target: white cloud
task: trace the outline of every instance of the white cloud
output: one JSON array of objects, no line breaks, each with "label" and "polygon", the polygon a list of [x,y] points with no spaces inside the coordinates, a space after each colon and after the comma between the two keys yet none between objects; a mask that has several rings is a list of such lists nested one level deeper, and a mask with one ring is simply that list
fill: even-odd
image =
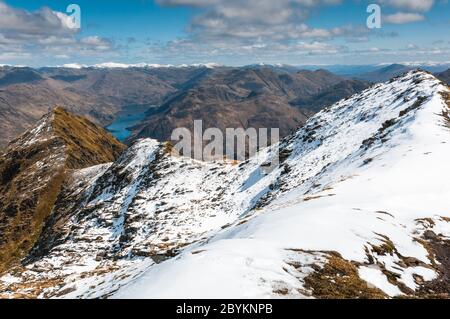
[{"label": "white cloud", "polygon": [[53,11],[50,9],[45,7],[35,12],[29,12],[25,10],[17,9],[10,7],[4,2],[0,0],[0,29],[3,34],[15,34],[32,36],[62,34],[73,34],[75,31],[69,21],[71,18],[63,13]]},{"label": "white cloud", "polygon": [[406,13],[401,12],[394,14],[390,15],[386,15],[383,17],[384,21],[384,22],[394,24],[403,24],[417,22],[425,20],[425,18],[422,14],[414,13]]},{"label": "white cloud", "polygon": [[[317,43],[337,37],[360,38],[366,36],[369,31],[365,28],[356,28],[351,26],[327,29],[310,27],[306,22],[313,8],[329,5],[336,5],[341,4],[342,0],[209,0],[158,0],[159,5],[174,6],[193,6],[202,8],[201,13],[192,20],[188,28],[189,33],[186,38],[170,42],[164,52],[178,52],[184,55],[188,52],[201,51],[211,54],[228,54],[235,55],[241,52],[257,55],[266,54],[275,48],[284,52],[303,50],[310,53],[312,52],[307,45],[298,45],[299,41],[303,43],[310,41]],[[319,52],[330,52],[333,50],[323,50]]]},{"label": "white cloud", "polygon": [[74,23],[73,19],[64,13],[54,11],[49,8],[45,7],[33,12],[11,7],[3,1],[0,0],[0,49],[2,53],[0,56],[0,60],[28,58],[30,56],[34,56],[39,55],[39,57],[48,56],[63,59],[71,56],[90,55],[97,54],[100,52],[111,51],[113,48],[113,43],[107,39],[95,36],[77,39],[77,34],[79,30]]},{"label": "white cloud", "polygon": [[[375,33],[362,24],[358,26],[351,25],[329,28],[313,27],[308,24],[309,17],[326,6],[343,4],[341,0],[222,0],[157,0],[159,4],[169,6],[196,6],[199,13],[190,23],[187,29],[188,33],[186,37],[165,43],[153,43],[139,53],[139,57],[145,58],[150,56],[158,61],[163,61],[177,64],[181,61],[194,61],[214,60],[233,64],[238,63],[261,61],[283,62],[298,58],[307,59],[312,56],[323,56],[319,59],[335,59],[351,54],[350,46],[357,47],[366,42],[372,37],[384,38],[398,36],[397,32],[388,32],[381,30]],[[365,49],[369,53],[376,54],[372,51]]]},{"label": "white cloud", "polygon": [[434,4],[434,0],[379,0],[378,2],[382,4],[385,4],[396,8],[414,11],[425,12],[431,9]]}]

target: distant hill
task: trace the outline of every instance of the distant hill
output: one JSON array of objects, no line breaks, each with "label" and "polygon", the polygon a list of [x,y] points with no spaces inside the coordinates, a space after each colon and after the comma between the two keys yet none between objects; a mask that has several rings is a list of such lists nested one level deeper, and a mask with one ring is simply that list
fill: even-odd
[{"label": "distant hill", "polygon": [[36,82],[41,80],[44,78],[35,70],[30,68],[24,67],[19,68],[11,67],[7,67],[5,68],[0,68],[0,87],[5,86],[16,84]]},{"label": "distant hill", "polygon": [[358,93],[370,86],[368,82],[357,80],[344,80],[330,87],[325,88],[322,91],[315,95],[304,98],[299,98],[291,101],[291,105],[293,105],[301,109],[307,109],[313,112],[317,112],[321,110],[325,105],[330,105],[338,101],[343,98],[349,97],[356,93]]},{"label": "distant hill", "polygon": [[[244,127],[265,128],[279,128],[281,136],[285,136],[305,123],[308,118],[322,108],[354,93],[365,86],[355,86],[348,90],[340,90],[330,94],[325,98],[316,100],[312,103],[299,105],[290,102],[300,99],[310,101],[316,96],[325,90],[334,87],[345,80],[325,70],[310,71],[303,70],[292,73],[286,72],[278,72],[275,68],[262,66],[258,67],[247,68],[218,69],[189,89],[181,92],[165,102],[160,108],[149,111],[146,119],[134,128],[135,132],[131,139],[150,137],[160,140],[168,140],[174,128],[186,127],[192,131],[193,121],[197,119],[202,119],[204,128],[217,127],[223,131],[227,128]],[[359,81],[354,81],[350,86]]]},{"label": "distant hill", "polygon": [[5,147],[8,142],[31,127],[39,118],[57,105],[61,105],[74,113],[87,116],[91,120],[104,126],[112,122],[116,114],[126,106],[143,105],[150,107],[161,104],[169,95],[177,92],[184,83],[204,72],[204,68],[193,68],[154,70],[142,68],[118,69],[107,69],[85,68],[81,69],[63,68],[44,68],[37,70],[29,68],[7,67],[0,68],[0,148]]},{"label": "distant hill", "polygon": [[450,84],[450,69],[449,69],[445,71],[437,74],[436,75],[440,80],[448,84]]},{"label": "distant hill", "polygon": [[387,66],[386,66],[374,71],[369,72],[360,74],[354,76],[354,78],[366,81],[373,82],[383,82],[387,81],[392,78],[407,72],[415,68],[407,66],[400,64],[392,64]]}]

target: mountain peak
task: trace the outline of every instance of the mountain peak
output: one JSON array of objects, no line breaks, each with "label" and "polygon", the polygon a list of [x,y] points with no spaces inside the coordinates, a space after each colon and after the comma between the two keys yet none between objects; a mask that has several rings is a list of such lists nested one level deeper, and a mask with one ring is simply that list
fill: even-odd
[{"label": "mountain peak", "polygon": [[[260,188],[254,189],[258,196],[257,209],[247,209],[235,222],[182,252],[178,257],[155,267],[149,266],[139,279],[122,288],[115,294],[115,298],[192,297],[229,297],[254,298],[283,296],[328,298],[413,296],[417,297],[448,296],[448,253],[450,216],[448,212],[448,176],[443,174],[450,152],[447,143],[449,134],[447,122],[450,108],[446,99],[450,91],[431,74],[418,70],[413,70],[389,82],[375,85],[358,94],[337,103],[314,116],[296,133],[277,146],[282,157],[281,165],[277,172],[266,175],[243,164],[238,172],[246,187],[237,188],[235,197],[244,196],[244,190],[269,184],[271,190],[261,195]],[[348,284],[349,280],[357,287],[353,292]],[[201,280],[213,276],[215,281]]]},{"label": "mountain peak", "polygon": [[56,107],[53,111],[54,115],[52,125],[54,131],[57,136],[63,140],[67,148],[67,166],[70,168],[81,168],[113,161],[126,147],[119,142],[109,133],[102,128],[83,117],[74,115],[68,112],[63,107]]},{"label": "mountain peak", "polygon": [[0,211],[2,215],[2,222],[0,226],[0,269],[27,253],[40,233],[45,219],[49,216],[61,188],[70,175],[71,170],[114,161],[125,147],[101,128],[82,117],[71,114],[61,107],[56,107],[45,115],[41,119],[36,125],[10,144],[0,158]]},{"label": "mountain peak", "polygon": [[17,139],[11,142],[8,149],[24,149],[54,140],[59,141],[53,143],[64,147],[67,157],[66,162],[67,168],[81,168],[112,161],[124,150],[125,146],[120,143],[109,133],[99,126],[91,122],[84,117],[72,114],[62,107],[57,106],[44,115],[33,128],[30,129]]}]

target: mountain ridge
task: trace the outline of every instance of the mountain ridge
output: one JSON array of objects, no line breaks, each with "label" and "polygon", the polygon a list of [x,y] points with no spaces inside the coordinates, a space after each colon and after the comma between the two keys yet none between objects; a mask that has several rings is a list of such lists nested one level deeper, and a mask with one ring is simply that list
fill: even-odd
[{"label": "mountain ridge", "polygon": [[[449,286],[446,250],[450,237],[450,218],[444,198],[448,198],[448,180],[442,170],[448,153],[449,89],[429,73],[412,71],[385,83],[375,85],[327,108],[308,120],[304,127],[245,162],[201,162],[171,155],[169,145],[149,139],[142,139],[126,150],[116,162],[76,171],[56,203],[55,210],[25,267],[14,269],[0,279],[0,289],[5,297],[16,296],[69,298],[132,297],[241,297],[246,298],[287,296],[297,298],[365,297],[369,298],[448,296]],[[272,171],[265,165],[278,155],[281,162]],[[424,163],[429,163],[427,170],[423,170]]]},{"label": "mountain ridge", "polygon": [[44,220],[49,216],[62,186],[70,170],[78,169],[113,160],[123,151],[124,146],[118,142],[101,128],[83,118],[69,114],[63,109],[58,107],[42,118],[34,128],[10,143],[0,158],[0,196],[1,200],[0,209],[1,214],[0,259],[0,270],[12,262],[16,261],[26,255],[38,237]]}]

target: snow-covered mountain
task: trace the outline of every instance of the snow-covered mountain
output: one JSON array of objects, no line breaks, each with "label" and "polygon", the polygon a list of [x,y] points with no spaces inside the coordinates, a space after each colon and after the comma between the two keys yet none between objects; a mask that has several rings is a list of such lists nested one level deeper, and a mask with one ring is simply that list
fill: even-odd
[{"label": "snow-covered mountain", "polygon": [[[40,237],[23,266],[13,269],[0,278],[0,297],[78,298],[112,297],[117,298],[205,297],[245,298],[260,297],[315,297],[319,298],[350,297],[381,298],[399,296],[449,296],[450,213],[449,209],[450,183],[447,159],[450,155],[450,90],[432,75],[421,71],[412,71],[385,84],[378,84],[352,97],[337,103],[314,116],[297,132],[245,162],[207,163],[171,155],[170,145],[147,139],[138,141],[115,162],[74,171],[61,192]],[[266,164],[279,154],[280,164],[270,171]]]}]

